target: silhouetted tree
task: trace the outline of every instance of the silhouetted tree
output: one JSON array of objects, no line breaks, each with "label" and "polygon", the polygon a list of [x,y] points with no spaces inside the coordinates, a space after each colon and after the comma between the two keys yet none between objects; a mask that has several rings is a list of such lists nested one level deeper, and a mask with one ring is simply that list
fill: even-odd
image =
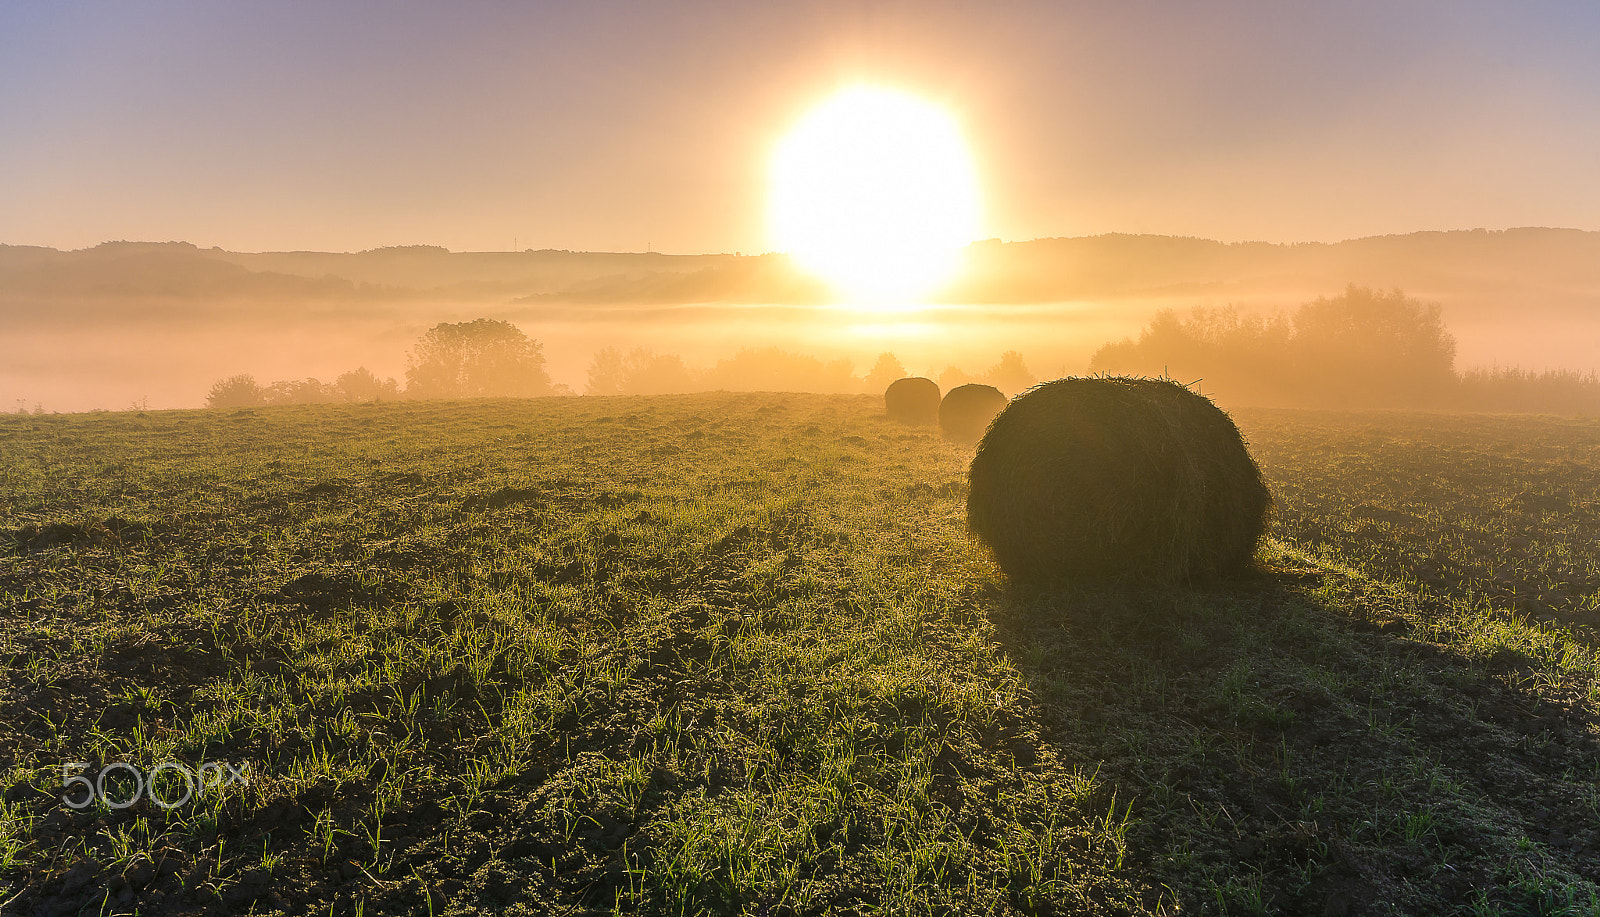
[{"label": "silhouetted tree", "polygon": [[625,379],[624,356],[619,348],[609,347],[598,351],[592,359],[588,369],[588,379],[585,392],[590,395],[610,395],[621,394]]},{"label": "silhouetted tree", "polygon": [[825,387],[820,391],[829,392],[852,392],[856,390],[857,380],[854,374],[853,362],[847,358],[839,358],[825,363],[821,382]]},{"label": "silhouetted tree", "polygon": [[266,394],[251,374],[238,374],[218,381],[211,388],[206,400],[206,407],[211,408],[231,408],[259,406],[266,403]]},{"label": "silhouetted tree", "polygon": [[625,393],[644,395],[688,392],[695,387],[694,375],[677,354],[655,354],[643,348],[634,348],[624,361],[625,380],[623,386]]},{"label": "silhouetted tree", "polygon": [[892,382],[910,375],[892,352],[882,352],[878,357],[872,368],[866,376],[864,382],[867,392],[871,394],[882,394]]},{"label": "silhouetted tree", "polygon": [[1186,384],[1201,382],[1201,390],[1259,403],[1289,403],[1297,400],[1289,388],[1294,372],[1291,348],[1295,330],[1287,316],[1280,312],[1266,316],[1242,312],[1233,305],[1220,308],[1197,307],[1184,319],[1174,310],[1159,310],[1137,340],[1130,339],[1105,345],[1090,359],[1091,372],[1170,377]]},{"label": "silhouetted tree", "polygon": [[532,396],[549,394],[552,390],[541,346],[509,322],[478,318],[471,322],[438,324],[424,334],[410,355],[406,394],[413,397],[450,398],[493,396]]},{"label": "silhouetted tree", "polygon": [[1454,375],[1455,339],[1445,330],[1440,304],[1426,304],[1405,297],[1398,289],[1386,294],[1350,284],[1343,296],[1319,299],[1301,306],[1293,316],[1294,333],[1292,355],[1299,371],[1312,385],[1304,394],[1308,402],[1335,405],[1393,406],[1434,404],[1446,397],[1456,380]]},{"label": "silhouetted tree", "polygon": [[346,402],[364,402],[375,401],[387,398],[392,399],[398,396],[398,383],[393,379],[380,379],[375,373],[363,366],[340,375],[333,385],[334,392]]},{"label": "silhouetted tree", "polygon": [[689,392],[695,389],[695,375],[677,354],[657,354],[639,346],[625,355],[618,348],[606,348],[596,354],[590,365],[587,392],[591,394],[635,394],[644,395]]},{"label": "silhouetted tree", "polygon": [[998,363],[983,374],[982,381],[993,386],[1008,396],[1012,396],[1032,386],[1037,380],[1025,364],[1020,353],[1014,350],[1003,353]]},{"label": "silhouetted tree", "polygon": [[948,365],[939,375],[937,382],[942,392],[948,392],[955,388],[973,381],[973,376],[953,365]]},{"label": "silhouetted tree", "polygon": [[1290,316],[1244,314],[1234,307],[1193,310],[1186,320],[1168,309],[1158,313],[1135,341],[1130,339],[1104,346],[1091,358],[1090,371],[1126,374],[1167,375],[1184,383],[1203,381],[1202,389],[1234,402],[1345,407],[1443,406],[1455,389],[1454,361],[1455,341],[1443,325],[1441,307],[1409,299],[1399,291],[1380,293],[1352,285],[1341,296],[1305,303]]},{"label": "silhouetted tree", "polygon": [[333,386],[325,385],[315,378],[308,378],[304,380],[276,381],[263,390],[268,404],[273,405],[308,404],[328,403],[338,400],[338,395]]}]

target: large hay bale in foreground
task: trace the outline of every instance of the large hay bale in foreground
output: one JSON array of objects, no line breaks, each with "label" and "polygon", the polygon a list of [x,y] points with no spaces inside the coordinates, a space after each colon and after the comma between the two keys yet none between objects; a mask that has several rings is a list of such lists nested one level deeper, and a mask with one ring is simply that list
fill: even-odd
[{"label": "large hay bale in foreground", "polygon": [[945,436],[954,441],[966,443],[976,442],[983,434],[993,417],[1004,408],[1008,400],[995,386],[973,383],[958,386],[946,394],[939,407],[938,416],[940,426]]},{"label": "large hay bale in foreground", "polygon": [[1017,397],[992,422],[970,466],[968,528],[989,546],[1002,569],[1019,585],[1036,588],[1082,582],[1167,584],[1213,580],[1248,569],[1271,501],[1257,467],[1232,420],[1205,397],[1169,381],[1122,377],[1065,378],[1040,385]]},{"label": "large hay bale in foreground", "polygon": [[929,379],[921,377],[909,377],[897,380],[889,385],[884,395],[887,414],[892,419],[911,424],[934,424],[937,420],[940,402],[940,392],[937,384]]}]

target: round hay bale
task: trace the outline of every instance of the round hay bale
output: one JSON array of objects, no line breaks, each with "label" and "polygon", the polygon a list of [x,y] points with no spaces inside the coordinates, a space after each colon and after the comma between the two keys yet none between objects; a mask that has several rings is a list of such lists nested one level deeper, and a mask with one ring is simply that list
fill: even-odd
[{"label": "round hay bale", "polygon": [[940,427],[946,437],[957,442],[970,443],[976,442],[983,434],[993,417],[1004,408],[1008,400],[1002,392],[993,386],[973,383],[957,386],[947,393],[940,405],[938,415]]},{"label": "round hay bale", "polygon": [[1258,468],[1231,419],[1205,397],[1167,380],[1120,377],[1064,378],[1037,386],[1012,400],[991,423],[969,468],[968,528],[988,546],[1010,579],[1027,588],[1045,588],[1079,582],[1173,584],[1214,580],[1249,569],[1271,500]]},{"label": "round hay bale", "polygon": [[929,379],[921,377],[901,378],[889,385],[884,396],[887,414],[891,419],[910,424],[932,424],[937,422],[940,403],[940,392],[937,384]]}]

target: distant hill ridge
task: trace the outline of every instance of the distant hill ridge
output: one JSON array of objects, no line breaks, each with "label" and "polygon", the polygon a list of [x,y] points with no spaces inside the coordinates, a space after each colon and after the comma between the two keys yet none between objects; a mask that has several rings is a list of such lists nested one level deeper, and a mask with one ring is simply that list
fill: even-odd
[{"label": "distant hill ridge", "polygon": [[[781,255],[618,253],[547,250],[516,252],[455,252],[429,245],[400,246],[353,253],[301,252],[238,253],[181,242],[117,242],[75,251],[0,244],[0,300],[72,298],[293,299],[374,301],[432,299],[493,303],[813,303],[827,300],[823,285],[800,273]],[[1600,300],[1600,232],[1544,228],[1415,232],[1326,243],[1223,242],[1189,237],[1119,234],[972,244],[966,278],[938,298],[949,303],[1020,303],[1125,298],[1180,298],[1214,302],[1335,293],[1353,283],[1450,301],[1456,318],[1494,301],[1547,312],[1590,311]]]}]

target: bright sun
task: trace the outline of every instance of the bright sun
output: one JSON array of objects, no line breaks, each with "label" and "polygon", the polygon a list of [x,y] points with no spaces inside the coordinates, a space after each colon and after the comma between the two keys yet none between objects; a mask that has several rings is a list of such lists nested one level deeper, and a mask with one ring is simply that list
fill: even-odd
[{"label": "bright sun", "polygon": [[901,91],[860,86],[843,90],[810,112],[779,142],[772,160],[770,214],[775,243],[854,302],[910,301],[947,283],[961,267],[961,250],[976,237],[979,227],[979,196],[973,163],[956,121],[943,109]]}]

